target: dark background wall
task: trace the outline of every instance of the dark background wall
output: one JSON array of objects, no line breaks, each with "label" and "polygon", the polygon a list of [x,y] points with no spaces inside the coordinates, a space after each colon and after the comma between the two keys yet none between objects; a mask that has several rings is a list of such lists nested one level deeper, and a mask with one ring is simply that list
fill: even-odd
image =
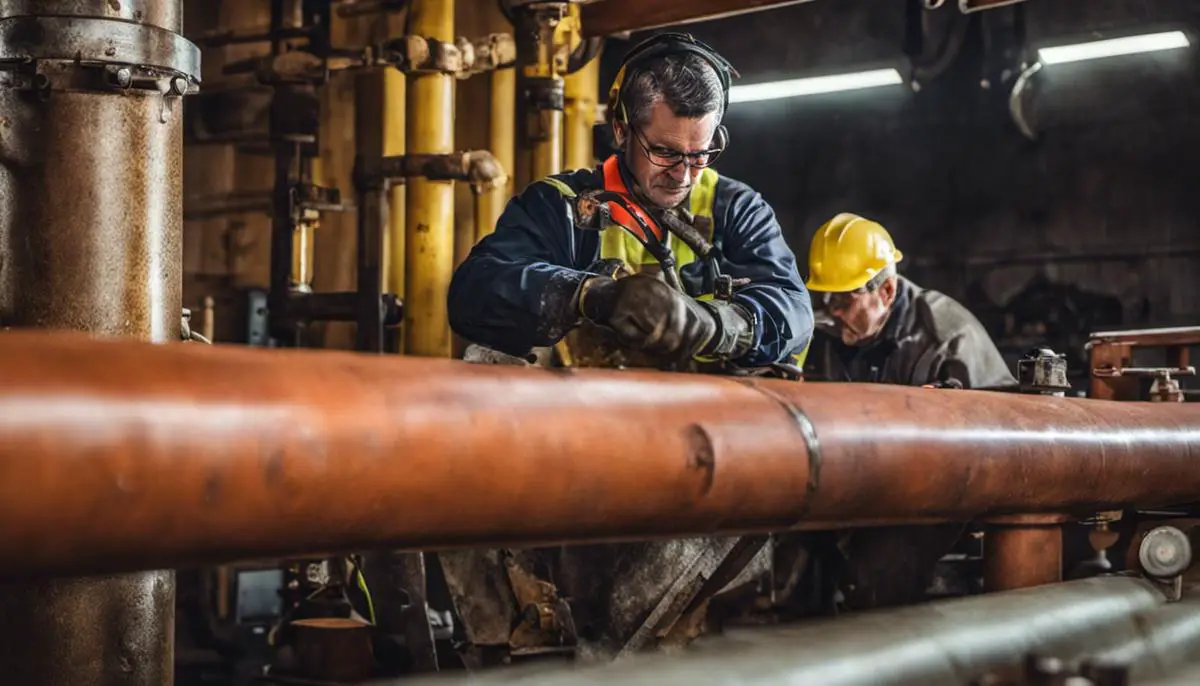
[{"label": "dark background wall", "polygon": [[[1011,351],[1042,339],[1080,353],[1084,334],[1097,328],[1200,324],[1200,305],[1194,272],[1200,259],[1200,114],[1200,45],[1200,2],[1183,0],[1064,1],[1037,0],[964,18],[952,2],[927,16],[924,44],[914,42],[913,8],[900,0],[819,0],[806,4],[686,27],[728,56],[742,74],[741,83],[890,66],[909,72],[909,51],[923,65],[949,35],[963,38],[956,58],[934,79],[923,72],[920,91],[903,86],[733,106],[727,119],[734,143],[719,165],[721,172],[752,184],[772,203],[802,264],[814,229],[841,210],[872,217],[887,226],[906,255],[901,271],[924,285],[942,290],[965,302]],[[1022,53],[1005,46],[1039,46],[1166,29],[1188,30],[1192,49],[1048,67],[1034,77],[1023,110],[1040,125],[1036,141],[1022,136],[1010,117],[1008,98]],[[611,41],[601,82],[608,84],[625,45]],[[1024,12],[1024,39],[1019,31],[1018,12]]]}]

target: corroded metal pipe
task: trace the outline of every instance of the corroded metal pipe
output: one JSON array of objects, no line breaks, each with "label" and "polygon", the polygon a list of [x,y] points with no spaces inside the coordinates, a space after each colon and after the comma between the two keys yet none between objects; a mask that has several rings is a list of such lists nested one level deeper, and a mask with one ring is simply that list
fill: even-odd
[{"label": "corroded metal pipe", "polygon": [[[180,340],[182,316],[182,140],[183,96],[194,89],[200,76],[199,51],[182,36],[183,10],[181,1],[5,0],[0,3],[0,177],[0,327],[84,330],[95,336],[128,336],[161,343]],[[123,575],[0,585],[0,682],[49,686],[157,686],[172,683],[175,574],[170,570]]]},{"label": "corroded metal pipe", "polygon": [[1200,408],[1187,404],[1127,403],[853,384],[801,384],[692,375],[606,371],[568,372],[310,351],[265,351],[98,341],[69,334],[6,333],[0,338],[0,448],[0,574],[68,574],[319,551],[521,544],[956,520],[1025,512],[1087,513],[1129,505],[1154,506],[1200,500]]}]

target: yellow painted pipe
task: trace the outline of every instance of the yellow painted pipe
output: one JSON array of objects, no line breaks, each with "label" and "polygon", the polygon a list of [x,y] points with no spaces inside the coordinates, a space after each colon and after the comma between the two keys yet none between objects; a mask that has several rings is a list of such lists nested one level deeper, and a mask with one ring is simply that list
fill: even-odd
[{"label": "yellow painted pipe", "polygon": [[305,221],[298,224],[293,234],[291,285],[296,291],[311,292],[312,288],[313,268],[314,228],[314,222]]},{"label": "yellow painted pipe", "polygon": [[564,147],[564,161],[567,169],[580,169],[593,167],[595,163],[593,147],[593,130],[596,120],[599,90],[599,58],[594,58],[581,69],[565,78],[564,89],[565,122]]},{"label": "yellow painted pipe", "polygon": [[[406,210],[404,350],[410,355],[450,357],[452,349],[446,299],[454,263],[453,182],[413,178],[407,181]],[[453,146],[453,114],[454,78],[449,74],[434,73],[414,75],[411,86],[408,141],[411,153],[451,153]],[[413,0],[409,12],[409,30],[412,34],[454,43],[454,0]]]},{"label": "yellow painted pipe", "polygon": [[488,149],[495,157],[509,178],[505,184],[476,198],[476,242],[492,232],[506,204],[513,193],[513,179],[515,164],[516,88],[516,68],[493,70],[490,80],[490,110],[488,140]]},{"label": "yellow painted pipe", "polygon": [[543,138],[535,142],[533,150],[532,173],[534,179],[540,179],[561,172],[563,168],[563,112],[558,110],[543,110],[537,115],[541,117]]}]

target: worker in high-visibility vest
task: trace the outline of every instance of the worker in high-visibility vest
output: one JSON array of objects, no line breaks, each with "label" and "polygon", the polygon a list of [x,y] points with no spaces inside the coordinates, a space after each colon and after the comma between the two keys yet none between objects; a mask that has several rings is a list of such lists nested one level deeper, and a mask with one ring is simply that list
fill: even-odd
[{"label": "worker in high-visibility vest", "polygon": [[[719,174],[711,167],[729,142],[722,124],[733,68],[711,48],[685,34],[666,33],[648,39],[630,50],[610,92],[608,109],[615,140],[621,150],[598,168],[560,174],[536,181],[508,204],[493,233],[477,244],[455,273],[449,292],[449,318],[454,331],[471,342],[517,357],[557,343],[565,362],[579,366],[630,366],[698,370],[709,364],[755,369],[792,361],[805,350],[812,332],[811,304],[792,253],[768,202],[747,185]],[[592,215],[597,201],[608,201],[603,215]],[[680,221],[694,231],[676,231]]]},{"label": "worker in high-visibility vest", "polygon": [[[453,276],[448,302],[452,329],[472,343],[464,357],[470,361],[524,364],[523,357],[551,346],[563,364],[584,367],[650,367],[689,371],[781,370],[806,348],[812,333],[812,304],[771,207],[747,185],[719,174],[711,167],[729,142],[722,122],[733,68],[712,49],[687,35],[674,33],[652,37],[629,51],[610,91],[608,113],[619,152],[597,168],[555,175],[534,182],[508,204],[493,233],[477,244]],[[552,573],[541,577],[544,589],[557,586],[570,603],[571,622],[590,655],[631,653],[658,641],[660,627],[687,624],[679,615],[701,616],[708,603],[689,610],[698,579],[710,578],[733,549],[729,539],[698,538],[664,542],[564,547],[541,561]],[[486,563],[451,552],[442,561],[450,582]],[[770,559],[756,553],[766,544],[763,537],[737,549],[741,567]],[[492,583],[492,606],[511,612],[517,605]],[[511,579],[512,571],[492,562],[492,575]],[[532,565],[526,573],[537,577],[542,565]]]},{"label": "worker in high-visibility vest", "polygon": [[919,386],[946,385],[967,388],[1015,387],[1016,380],[982,324],[965,307],[947,295],[921,287],[896,272],[896,264],[903,258],[890,235],[881,224],[854,214],[841,213],[824,224],[814,235],[809,254],[808,284],[817,312],[818,331],[804,369],[810,378],[837,381],[872,382]]}]

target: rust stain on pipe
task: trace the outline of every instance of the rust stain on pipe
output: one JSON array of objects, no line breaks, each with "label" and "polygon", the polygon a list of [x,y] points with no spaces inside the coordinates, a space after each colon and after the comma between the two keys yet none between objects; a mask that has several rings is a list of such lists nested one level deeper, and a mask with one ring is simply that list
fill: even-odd
[{"label": "rust stain on pipe", "polygon": [[309,351],[262,351],[98,341],[69,334],[10,333],[0,340],[0,518],[7,530],[0,544],[0,575],[66,574],[373,547],[422,548],[629,539],[708,533],[965,519],[1014,512],[1087,512],[1126,504],[1157,505],[1200,500],[1200,411],[1190,405],[1127,403],[845,384],[803,384],[655,373],[535,370]]},{"label": "rust stain on pipe", "polygon": [[0,93],[0,154],[4,161],[0,177],[0,250],[8,257],[0,263],[0,323],[8,326],[87,330],[98,334],[144,337],[154,341],[178,340],[181,317],[182,221],[182,101],[167,102],[160,93],[130,92],[122,97],[84,92],[59,92],[36,106],[20,90],[4,89]]}]

